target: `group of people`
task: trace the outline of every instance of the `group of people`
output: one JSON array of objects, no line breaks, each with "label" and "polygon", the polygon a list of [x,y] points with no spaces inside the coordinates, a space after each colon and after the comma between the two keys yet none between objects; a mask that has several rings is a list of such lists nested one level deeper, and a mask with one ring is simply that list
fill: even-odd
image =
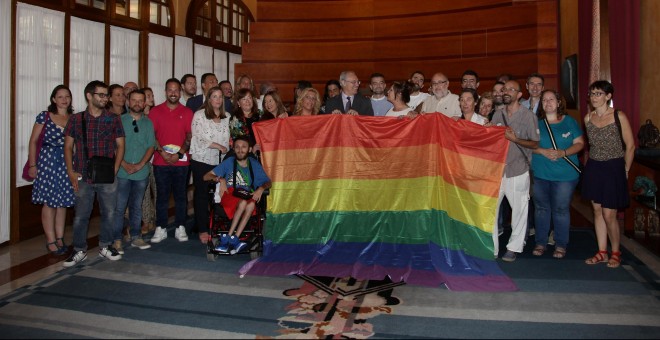
[{"label": "group of people", "polygon": [[[621,261],[616,211],[628,206],[627,173],[632,163],[634,143],[631,127],[624,113],[609,107],[615,90],[608,81],[597,81],[590,85],[588,95],[592,110],[584,118],[589,145],[588,160],[583,168],[577,156],[587,145],[580,124],[566,113],[566,101],[558,92],[544,88],[544,77],[534,72],[525,81],[530,98],[524,98],[520,83],[507,75],[501,76],[490,91],[478,92],[480,82],[477,72],[468,69],[462,74],[460,94],[450,93],[448,77],[439,72],[432,75],[429,90],[424,92],[426,79],[422,72],[414,71],[408,80],[387,83],[384,74],[374,73],[369,78],[370,99],[360,94],[360,80],[354,71],[343,71],[336,80],[327,81],[323,99],[309,81],[298,81],[294,95],[294,107],[289,111],[273,83],[263,82],[258,95],[251,77],[242,74],[237,80],[235,92],[230,81],[219,82],[213,73],[201,75],[202,94],[197,94],[197,77],[191,74],[167,80],[165,87],[166,101],[154,106],[152,89],[139,89],[134,82],[109,86],[99,81],[90,82],[84,91],[88,107],[78,114],[72,114],[71,91],[62,84],[53,90],[47,110],[37,115],[30,141],[30,171],[34,178],[32,203],[43,204],[42,219],[48,252],[59,255],[69,252],[63,239],[66,207],[75,206],[73,251],[64,264],[66,268],[86,259],[88,223],[96,194],[101,209],[100,256],[117,261],[123,253],[122,231],[126,229],[132,246],[144,250],[151,246],[142,236],[153,230],[150,243],[157,243],[167,238],[169,199],[173,194],[175,204],[174,237],[183,242],[194,232],[205,245],[209,239],[209,183],[217,182],[225,211],[232,221],[229,233],[221,236],[216,250],[235,253],[245,247],[239,238],[263,193],[271,184],[258,159],[261,149],[254,136],[252,125],[258,121],[319,114],[340,114],[397,117],[411,120],[419,115],[439,112],[456,120],[463,119],[480,125],[506,127],[504,137],[510,142],[498,199],[498,211],[493,230],[495,257],[499,256],[499,237],[503,222],[510,220],[512,230],[502,260],[512,262],[522,252],[531,228],[535,229],[534,256],[543,256],[553,234],[554,244],[553,258],[564,258],[569,243],[570,203],[582,173],[582,196],[592,202],[599,251],[586,261],[587,265],[606,262],[609,267],[618,267]],[[113,157],[116,180],[110,184],[93,184],[87,172],[88,160],[96,156]],[[194,189],[194,226],[186,228],[187,190],[191,172]],[[42,149],[37,159],[35,146],[44,128]],[[155,215],[155,223],[143,218]],[[612,253],[607,253],[609,237]],[[128,207],[128,221],[123,218]]]}]

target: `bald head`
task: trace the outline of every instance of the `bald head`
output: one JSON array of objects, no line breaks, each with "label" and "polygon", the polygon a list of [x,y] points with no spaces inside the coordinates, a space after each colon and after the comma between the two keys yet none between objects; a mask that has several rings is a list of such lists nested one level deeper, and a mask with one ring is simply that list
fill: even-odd
[{"label": "bald head", "polygon": [[138,85],[134,82],[129,81],[124,84],[123,89],[124,95],[128,98],[130,93],[138,89]]},{"label": "bald head", "polygon": [[449,82],[447,77],[442,73],[439,72],[434,74],[431,79],[431,88],[434,95],[438,100],[444,97],[449,93],[448,86]]}]

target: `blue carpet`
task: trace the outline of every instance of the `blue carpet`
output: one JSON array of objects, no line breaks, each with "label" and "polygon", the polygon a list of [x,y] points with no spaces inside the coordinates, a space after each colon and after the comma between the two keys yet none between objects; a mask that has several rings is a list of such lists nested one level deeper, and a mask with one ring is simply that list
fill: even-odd
[{"label": "blue carpet", "polygon": [[405,285],[361,295],[345,296],[331,291],[360,287],[370,288],[370,284],[341,279],[324,281],[327,285],[325,291],[298,277],[237,276],[238,269],[250,259],[248,255],[218,257],[215,262],[207,261],[205,247],[193,237],[186,243],[169,238],[147,250],[128,248],[123,259],[115,262],[100,259],[91,251],[87,260],[75,267],[62,270],[33,285],[21,288],[0,298],[0,338],[155,338],[291,338],[295,337],[408,338],[657,338],[660,333],[660,307],[658,278],[631,254],[624,249],[622,266],[615,270],[602,265],[586,266],[583,261],[595,252],[595,239],[591,230],[572,230],[567,257],[561,260],[552,258],[552,247],[540,258],[532,256],[533,237],[529,239],[525,252],[513,263],[498,262],[503,271],[513,279],[521,290],[507,293],[482,293],[452,292],[443,287],[434,288]]}]

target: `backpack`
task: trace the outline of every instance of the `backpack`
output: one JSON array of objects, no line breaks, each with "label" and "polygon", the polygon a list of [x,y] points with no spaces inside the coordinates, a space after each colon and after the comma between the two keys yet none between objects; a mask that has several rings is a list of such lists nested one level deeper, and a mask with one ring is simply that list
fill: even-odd
[{"label": "backpack", "polygon": [[645,148],[653,148],[657,146],[660,141],[660,132],[658,128],[654,125],[650,119],[648,119],[645,124],[640,127],[638,134],[639,143],[640,147]]}]

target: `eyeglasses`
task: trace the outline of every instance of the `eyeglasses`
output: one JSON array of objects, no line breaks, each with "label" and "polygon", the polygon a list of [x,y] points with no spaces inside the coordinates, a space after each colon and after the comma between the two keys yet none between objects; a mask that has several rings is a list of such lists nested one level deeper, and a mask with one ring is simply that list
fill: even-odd
[{"label": "eyeglasses", "polygon": [[345,80],[344,79],[345,82],[350,83],[354,85],[358,85],[358,87],[361,83],[361,81],[357,80],[351,80],[353,81]]},{"label": "eyeglasses", "polygon": [[432,82],[431,85],[433,86],[447,84],[448,82],[448,80],[444,80],[446,81],[442,81]]},{"label": "eyeglasses", "polygon": [[600,98],[602,96],[607,94],[603,92],[589,92],[588,91],[587,96],[592,97]]},{"label": "eyeglasses", "polygon": [[109,97],[108,93],[94,93],[92,94],[97,95],[101,98],[105,98]]},{"label": "eyeglasses", "polygon": [[139,128],[137,124],[137,120],[133,120],[132,124],[134,128],[135,129],[133,129],[135,133],[138,133],[139,132]]},{"label": "eyeglasses", "polygon": [[514,88],[502,88],[502,92],[519,92],[519,90]]}]

